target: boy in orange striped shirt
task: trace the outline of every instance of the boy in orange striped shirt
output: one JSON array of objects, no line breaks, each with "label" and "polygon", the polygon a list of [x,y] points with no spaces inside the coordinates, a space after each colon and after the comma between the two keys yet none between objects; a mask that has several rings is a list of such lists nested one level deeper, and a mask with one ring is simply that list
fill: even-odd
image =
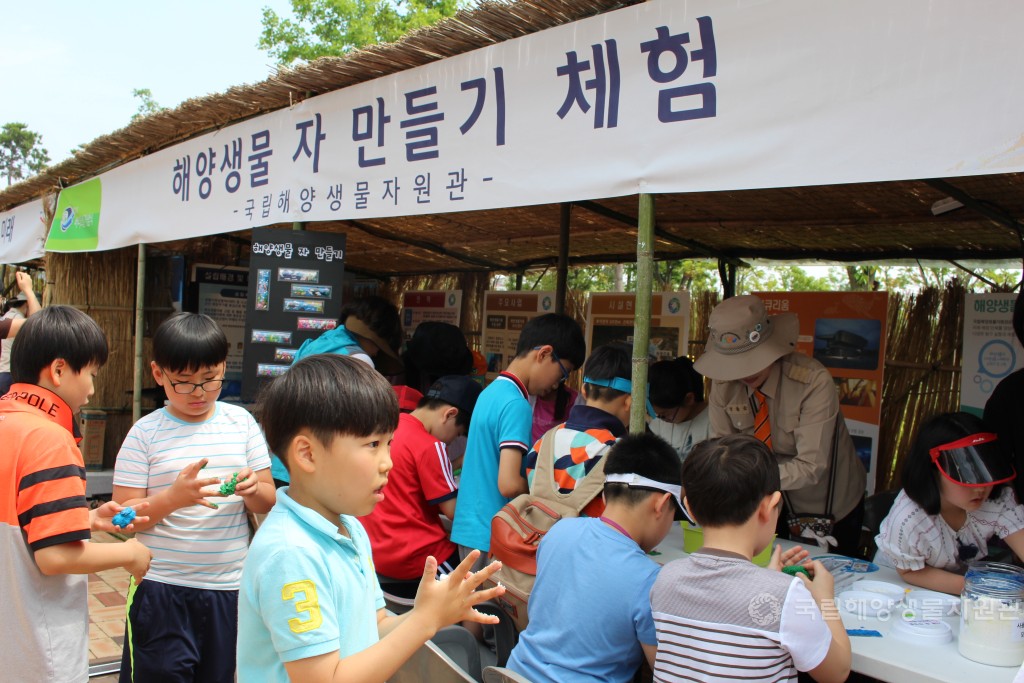
[{"label": "boy in orange striped shirt", "polygon": [[12,389],[0,399],[0,443],[4,444],[0,467],[0,580],[0,605],[4,606],[5,617],[0,623],[0,654],[5,680],[64,682],[80,682],[88,678],[88,639],[87,574],[122,566],[140,580],[149,568],[150,551],[138,542],[90,544],[91,530],[114,530],[111,519],[121,508],[111,503],[91,513],[86,500],[85,471],[74,415],[93,393],[93,378],[109,355],[105,334],[93,320],[75,308],[52,305],[26,321],[12,347]]}]

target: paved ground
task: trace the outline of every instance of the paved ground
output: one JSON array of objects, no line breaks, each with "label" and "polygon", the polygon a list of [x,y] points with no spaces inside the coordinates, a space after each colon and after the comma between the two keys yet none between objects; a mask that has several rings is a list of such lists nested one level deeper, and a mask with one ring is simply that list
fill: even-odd
[{"label": "paved ground", "polygon": [[[125,614],[126,597],[129,585],[129,575],[124,569],[113,569],[89,575],[89,647],[90,665],[120,660],[124,638]],[[94,533],[92,537],[94,542],[122,542],[118,538],[106,533]],[[89,683],[113,683],[118,679],[116,675],[91,678]]]}]

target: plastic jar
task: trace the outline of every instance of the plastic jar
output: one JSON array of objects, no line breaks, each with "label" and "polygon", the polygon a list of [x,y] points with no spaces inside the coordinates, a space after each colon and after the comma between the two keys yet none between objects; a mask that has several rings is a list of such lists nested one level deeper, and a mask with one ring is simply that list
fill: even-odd
[{"label": "plastic jar", "polygon": [[965,585],[961,597],[961,617],[958,649],[961,655],[976,662],[997,666],[1020,666],[1024,660],[1024,570],[1011,565],[989,562],[978,562],[971,565],[965,577]]}]

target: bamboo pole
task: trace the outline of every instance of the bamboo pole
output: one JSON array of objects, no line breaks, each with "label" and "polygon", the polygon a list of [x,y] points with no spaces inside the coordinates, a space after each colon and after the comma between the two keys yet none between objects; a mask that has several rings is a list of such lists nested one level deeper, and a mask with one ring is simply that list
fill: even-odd
[{"label": "bamboo pole", "polygon": [[135,352],[133,380],[133,390],[132,409],[133,423],[138,421],[141,417],[142,383],[142,376],[144,364],[144,313],[145,291],[146,251],[145,243],[138,245],[136,295],[135,324],[135,336],[134,340]]},{"label": "bamboo pole", "polygon": [[562,203],[560,209],[560,220],[559,247],[556,278],[556,294],[555,309],[557,313],[565,314],[565,307],[567,291],[567,276],[568,270],[570,219],[571,203]]},{"label": "bamboo pole", "polygon": [[639,194],[637,250],[637,270],[632,365],[632,403],[630,413],[630,432],[636,434],[642,433],[646,427],[646,413],[648,366],[648,347],[649,343],[653,278],[654,205],[653,194]]}]

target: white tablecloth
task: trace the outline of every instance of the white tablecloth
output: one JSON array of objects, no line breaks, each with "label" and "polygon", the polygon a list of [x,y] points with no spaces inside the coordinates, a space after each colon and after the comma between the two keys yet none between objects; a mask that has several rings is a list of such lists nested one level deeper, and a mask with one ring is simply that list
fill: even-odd
[{"label": "white tablecloth", "polygon": [[[964,658],[959,654],[956,641],[940,646],[919,645],[888,636],[892,621],[873,618],[863,618],[841,611],[844,624],[848,629],[871,629],[883,633],[882,637],[851,636],[853,671],[892,683],[1011,683],[1018,671],[1018,667],[998,667],[980,664]],[[662,564],[685,556],[681,529],[677,523],[663,542],[655,549],[659,554],[652,558]],[[896,569],[881,566],[878,571],[862,575],[863,578],[895,584],[907,589],[911,587],[901,580]],[[959,631],[959,617],[946,619],[956,636]],[[812,557],[823,554],[817,547],[806,546]],[[786,549],[799,544],[789,541],[778,541]]]}]

